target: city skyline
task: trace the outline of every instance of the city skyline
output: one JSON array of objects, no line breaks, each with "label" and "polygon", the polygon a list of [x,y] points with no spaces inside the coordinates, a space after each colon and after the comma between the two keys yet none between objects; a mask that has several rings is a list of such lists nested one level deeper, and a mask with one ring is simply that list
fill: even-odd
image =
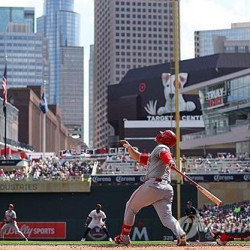
[{"label": "city skyline", "polygon": [[[218,1],[212,0],[205,0],[201,1],[197,0],[180,0],[180,22],[181,30],[180,34],[181,46],[181,60],[192,58],[194,57],[194,31],[199,30],[229,29],[232,23],[239,22],[249,22],[248,14],[250,7],[250,2],[246,0],[232,1],[234,0],[222,0]],[[85,87],[85,101],[88,102],[88,71],[89,47],[94,41],[94,0],[75,0],[74,10],[79,13],[81,17],[80,34],[80,46],[84,46],[85,53],[84,54]],[[43,12],[43,4],[44,0],[26,0],[18,1],[0,0],[0,6],[17,7],[35,7],[35,18],[42,16]],[[88,130],[86,130],[85,137],[85,141],[88,141]],[[88,109],[87,106],[85,114],[88,115]]]},{"label": "city skyline", "polygon": [[[226,29],[231,27],[231,23],[240,22],[246,22],[250,21],[249,16],[250,2],[246,0],[238,0],[237,2],[233,0],[222,0],[218,1],[214,0],[203,0],[202,2],[198,0],[180,0],[180,11],[181,39],[181,59],[183,60],[193,58],[194,54],[194,31],[200,30]],[[85,58],[89,58],[89,47],[94,41],[94,0],[75,0],[75,5],[74,10],[81,15],[81,31],[80,45],[88,49],[86,52]],[[44,0],[25,0],[19,1],[15,0],[10,2],[9,0],[0,0],[0,6],[15,7],[35,7],[35,18],[40,17],[43,13],[43,4]],[[194,15],[192,10],[196,10]]]}]

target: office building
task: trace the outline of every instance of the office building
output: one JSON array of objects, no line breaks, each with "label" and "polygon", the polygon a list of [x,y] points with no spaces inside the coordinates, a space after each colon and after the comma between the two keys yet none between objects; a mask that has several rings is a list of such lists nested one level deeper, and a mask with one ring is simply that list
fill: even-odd
[{"label": "office building", "polygon": [[[13,141],[17,142],[18,140],[18,120],[19,110],[15,107],[9,103],[7,103],[7,109],[8,113],[6,119],[7,124],[6,127],[7,127],[6,134],[6,138],[8,138],[8,141]],[[0,148],[3,148],[5,143],[5,119],[4,112],[2,112],[3,108],[3,100],[4,99],[0,98],[0,111],[1,109],[0,116]]]},{"label": "office building", "polygon": [[8,24],[11,23],[27,23],[29,27],[29,32],[34,33],[34,14],[35,16],[34,8],[14,7],[0,7],[0,33],[6,32]]},{"label": "office building", "polygon": [[[43,138],[42,140],[43,132],[43,112],[40,110],[39,105],[43,92],[44,91],[41,86],[28,86],[24,88],[12,88],[8,90],[8,94],[10,99],[10,103],[14,106],[19,110],[18,117],[18,140],[26,145],[32,145],[34,151],[38,152],[42,152],[43,148]],[[66,127],[61,122],[60,108],[55,105],[48,105],[48,111],[46,114],[46,146],[45,148],[46,152],[54,152],[59,155],[60,150],[67,148],[68,139]]]},{"label": "office building", "polygon": [[94,59],[94,101],[95,105],[94,116],[94,147],[100,147],[107,146],[113,142],[109,141],[114,133],[113,128],[108,124],[107,117],[107,86],[119,83],[128,70],[135,68],[162,63],[173,60],[174,56],[174,44],[173,1],[167,0],[139,0],[135,1],[127,0],[122,1],[110,0],[95,0],[95,38],[94,42],[95,46]]},{"label": "office building", "polygon": [[28,85],[33,86],[43,85],[45,82],[49,82],[49,67],[47,45],[47,40],[40,34],[30,33],[26,23],[8,23],[8,32],[0,33],[0,72],[3,72],[4,68],[4,59],[7,55],[7,67],[8,87],[23,87]]},{"label": "office building", "polygon": [[52,104],[60,104],[60,76],[60,61],[61,57],[60,52],[62,46],[79,46],[79,25],[80,19],[79,14],[74,12],[74,0],[44,0],[44,14],[37,19],[37,32],[45,36],[48,40],[48,50],[50,65],[50,83],[48,87],[48,102]]},{"label": "office building", "polygon": [[80,17],[78,13],[74,12],[74,0],[44,0],[44,14],[37,19],[37,32],[44,35],[48,40],[48,52],[50,64],[50,82],[48,88],[48,102],[51,104],[55,104],[59,105],[61,109],[63,122],[68,129],[71,136],[83,140],[84,119],[83,114],[84,90],[83,91],[84,82],[83,73],[84,69],[83,64],[83,48],[79,46],[80,32],[79,33],[80,23]]},{"label": "office building", "polygon": [[250,22],[247,23],[235,23],[231,24],[231,29],[210,30],[204,31],[195,31],[195,57],[203,56],[220,53],[250,53]]},{"label": "office building", "polygon": [[90,49],[89,66],[89,147],[93,148],[94,140],[94,45],[90,45]]},{"label": "office building", "polygon": [[60,76],[61,80],[60,95],[60,107],[62,110],[62,120],[63,124],[67,127],[70,136],[74,138],[78,138],[83,142],[84,122],[84,101],[83,94],[84,96],[83,81],[83,47],[77,47],[69,46],[67,47],[61,47],[60,56],[61,54]]}]

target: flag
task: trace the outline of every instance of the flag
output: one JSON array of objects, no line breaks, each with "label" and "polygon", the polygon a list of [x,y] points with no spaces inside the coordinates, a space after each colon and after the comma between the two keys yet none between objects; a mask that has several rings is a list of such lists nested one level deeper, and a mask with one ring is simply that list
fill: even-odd
[{"label": "flag", "polygon": [[45,93],[43,93],[40,103],[39,108],[40,106],[41,111],[45,114],[49,111],[48,110],[47,100],[44,94]]},{"label": "flag", "polygon": [[3,105],[6,106],[7,100],[7,62],[5,62],[5,66],[3,75],[2,80],[3,98]]}]

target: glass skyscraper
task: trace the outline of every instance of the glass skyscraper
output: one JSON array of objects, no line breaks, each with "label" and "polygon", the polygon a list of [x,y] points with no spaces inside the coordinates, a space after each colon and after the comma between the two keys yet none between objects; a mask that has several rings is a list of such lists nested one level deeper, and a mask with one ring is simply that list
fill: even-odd
[{"label": "glass skyscraper", "polygon": [[250,53],[250,22],[247,23],[234,23],[231,25],[231,29],[210,30],[202,31],[195,31],[195,57],[203,56],[221,53]]},{"label": "glass skyscraper", "polygon": [[65,46],[79,46],[79,26],[80,18],[79,14],[73,11],[74,7],[74,0],[44,0],[44,15],[37,19],[37,32],[43,34],[48,40],[48,46],[50,65],[50,83],[48,87],[49,89],[48,93],[49,103],[54,104],[60,104],[60,62],[61,52],[60,47]]},{"label": "glass skyscraper", "polygon": [[5,55],[7,56],[8,66],[8,86],[11,87],[30,86],[34,86],[43,85],[45,81],[48,82],[49,71],[49,67],[47,47],[47,40],[41,35],[27,32],[27,24],[23,23],[12,23],[8,25],[10,31],[0,33],[0,72],[3,72],[4,68],[4,59]]},{"label": "glass skyscraper", "polygon": [[6,32],[8,24],[11,22],[16,23],[28,23],[30,27],[29,30],[29,32],[34,33],[34,8],[14,7],[0,7],[0,33]]}]

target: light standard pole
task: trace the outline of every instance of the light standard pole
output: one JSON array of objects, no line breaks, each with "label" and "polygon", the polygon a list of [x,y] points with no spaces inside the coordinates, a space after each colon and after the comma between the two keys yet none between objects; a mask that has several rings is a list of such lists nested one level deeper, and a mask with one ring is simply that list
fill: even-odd
[{"label": "light standard pole", "polygon": [[[175,78],[175,108],[175,114],[176,134],[177,138],[176,149],[176,157],[177,169],[181,171],[180,162],[180,127],[179,123],[180,119],[179,106],[179,59],[180,55],[179,40],[179,9],[178,0],[173,1],[174,19],[174,58]],[[177,218],[180,219],[181,217],[181,176],[177,174]]]}]

